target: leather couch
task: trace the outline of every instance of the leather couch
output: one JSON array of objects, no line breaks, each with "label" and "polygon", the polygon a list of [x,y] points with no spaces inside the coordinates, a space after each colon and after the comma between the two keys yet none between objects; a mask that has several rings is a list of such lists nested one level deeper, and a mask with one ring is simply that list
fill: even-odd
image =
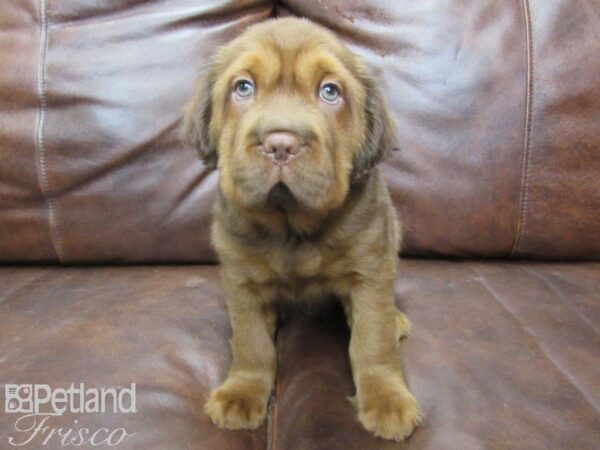
[{"label": "leather couch", "polygon": [[[600,183],[600,3],[567,0],[281,1],[238,0],[3,0],[0,6],[0,262],[0,384],[44,384],[61,388],[77,382],[92,387],[136,385],[137,413],[78,414],[68,411],[47,421],[50,428],[125,429],[131,434],[116,449],[361,449],[600,449],[600,262]],[[374,438],[362,429],[347,398],[354,393],[347,354],[348,333],[339,313],[289,316],[277,334],[279,369],[266,423],[255,431],[226,432],[215,428],[201,409],[208,393],[224,379],[230,360],[228,316],[208,232],[217,179],[178,138],[178,126],[198,70],[217,47],[251,24],[284,15],[305,16],[333,30],[380,71],[399,132],[401,150],[385,163],[384,170],[403,224],[402,259],[396,285],[397,302],[413,322],[413,335],[401,344],[406,375],[426,414],[424,423],[403,445]],[[15,430],[16,414],[0,409],[0,449],[22,441],[27,433]],[[58,438],[39,436],[20,448],[64,448]]]}]

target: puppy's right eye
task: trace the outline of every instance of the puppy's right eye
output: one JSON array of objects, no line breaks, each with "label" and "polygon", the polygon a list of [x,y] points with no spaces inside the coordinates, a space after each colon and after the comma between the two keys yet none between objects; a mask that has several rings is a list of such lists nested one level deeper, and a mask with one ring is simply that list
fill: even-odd
[{"label": "puppy's right eye", "polygon": [[234,94],[240,99],[245,99],[251,97],[254,93],[254,85],[250,80],[242,79],[235,82],[234,87]]}]

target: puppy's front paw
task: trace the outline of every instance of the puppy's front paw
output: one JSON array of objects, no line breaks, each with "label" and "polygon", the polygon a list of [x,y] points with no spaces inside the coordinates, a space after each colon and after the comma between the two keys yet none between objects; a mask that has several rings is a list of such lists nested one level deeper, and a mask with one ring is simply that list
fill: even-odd
[{"label": "puppy's front paw", "polygon": [[245,378],[230,376],[222,386],[212,392],[204,408],[205,412],[209,415],[213,423],[219,427],[231,430],[246,429],[255,429],[259,427],[266,416],[267,404],[270,392],[270,385],[260,377],[254,378]]},{"label": "puppy's front paw", "polygon": [[384,388],[375,386],[365,389],[359,400],[359,419],[365,428],[379,437],[398,441],[402,441],[412,433],[415,427],[419,425],[422,419],[417,400],[405,387],[403,382],[397,386]]}]

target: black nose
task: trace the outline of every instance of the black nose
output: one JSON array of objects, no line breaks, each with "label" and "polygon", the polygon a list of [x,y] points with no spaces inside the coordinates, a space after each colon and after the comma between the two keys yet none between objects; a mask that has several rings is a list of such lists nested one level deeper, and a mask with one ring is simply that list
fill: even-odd
[{"label": "black nose", "polygon": [[280,164],[286,163],[290,156],[297,155],[300,151],[300,143],[297,135],[291,132],[283,131],[279,131],[275,132],[272,132],[266,135],[262,143],[263,151]]}]

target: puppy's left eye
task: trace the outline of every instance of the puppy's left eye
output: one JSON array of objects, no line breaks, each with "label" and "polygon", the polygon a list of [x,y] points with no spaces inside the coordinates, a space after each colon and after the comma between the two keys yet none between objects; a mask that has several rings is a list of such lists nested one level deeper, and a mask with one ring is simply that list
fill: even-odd
[{"label": "puppy's left eye", "polygon": [[340,88],[336,84],[332,83],[326,83],[321,86],[319,93],[320,99],[329,104],[335,104],[339,101],[341,97]]},{"label": "puppy's left eye", "polygon": [[234,93],[238,98],[243,99],[251,97],[254,93],[254,84],[250,81],[245,79],[241,79],[236,82],[234,86]]}]

